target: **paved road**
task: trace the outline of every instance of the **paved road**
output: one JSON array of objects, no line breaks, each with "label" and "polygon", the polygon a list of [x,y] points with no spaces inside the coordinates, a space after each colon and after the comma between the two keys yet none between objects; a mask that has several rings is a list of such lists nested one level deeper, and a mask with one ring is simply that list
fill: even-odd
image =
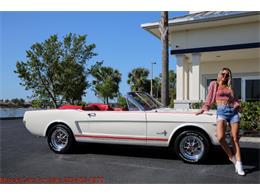
[{"label": "paved road", "polygon": [[32,136],[24,127],[21,119],[16,120],[0,120],[1,145],[0,149],[1,159],[1,167],[0,174],[1,178],[86,178],[101,178],[103,183],[260,183],[259,159],[260,153],[260,148],[259,143],[242,143],[242,154],[247,175],[244,177],[235,174],[233,165],[229,163],[222,151],[218,149],[211,153],[210,160],[204,164],[196,165],[187,164],[177,159],[175,155],[170,150],[163,148],[142,147],[95,144],[81,144],[74,153],[70,154],[59,155],[52,152],[49,148],[45,139]]}]

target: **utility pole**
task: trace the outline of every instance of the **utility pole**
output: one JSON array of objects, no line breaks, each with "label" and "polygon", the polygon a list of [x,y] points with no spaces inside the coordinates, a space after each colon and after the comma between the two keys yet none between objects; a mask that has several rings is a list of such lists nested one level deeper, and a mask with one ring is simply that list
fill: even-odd
[{"label": "utility pole", "polygon": [[169,72],[168,47],[168,13],[167,11],[163,11],[162,13],[161,11],[161,19],[159,27],[159,30],[161,34],[162,50],[162,79],[161,98],[162,103],[164,106],[168,106],[169,104]]},{"label": "utility pole", "polygon": [[150,95],[153,96],[153,65],[157,64],[155,63],[157,62],[152,62],[151,65],[151,86]]}]

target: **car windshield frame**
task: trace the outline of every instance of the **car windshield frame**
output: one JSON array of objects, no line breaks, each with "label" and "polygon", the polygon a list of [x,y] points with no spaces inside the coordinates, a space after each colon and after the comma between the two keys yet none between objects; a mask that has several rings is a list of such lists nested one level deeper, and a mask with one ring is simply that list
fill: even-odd
[{"label": "car windshield frame", "polygon": [[[163,106],[162,104],[150,95],[144,92],[131,92],[127,93],[126,97],[128,108],[131,111],[136,111],[137,109],[143,111],[147,111],[162,108]],[[136,107],[134,108],[133,109],[133,104]]]}]

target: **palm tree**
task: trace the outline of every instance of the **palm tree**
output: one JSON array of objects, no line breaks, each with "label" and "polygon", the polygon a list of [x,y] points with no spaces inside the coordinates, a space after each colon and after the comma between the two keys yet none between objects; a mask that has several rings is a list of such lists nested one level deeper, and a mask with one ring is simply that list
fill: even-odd
[{"label": "palm tree", "polygon": [[127,82],[131,87],[131,91],[144,91],[148,92],[147,88],[148,80],[147,78],[149,74],[149,70],[148,69],[139,67],[134,69],[128,74],[128,78]]},{"label": "palm tree", "polygon": [[170,70],[169,73],[169,87],[170,89],[174,88],[175,90],[176,86],[176,72],[175,74],[174,70]]},{"label": "palm tree", "polygon": [[[171,103],[172,104],[174,100],[175,98],[176,100],[176,72],[175,74],[174,70],[170,70],[169,73],[169,78],[168,82],[169,90],[169,100]],[[160,74],[159,77],[156,77],[158,83],[159,81],[160,83],[159,87],[160,87],[159,91],[161,88],[162,74]],[[160,93],[159,97],[161,95]]]},{"label": "palm tree", "polygon": [[161,77],[155,77],[153,80],[153,85],[154,91],[153,92],[153,96],[158,99],[161,97]]},{"label": "palm tree", "polygon": [[168,83],[169,77],[169,73],[168,50],[168,12],[166,11],[162,12],[161,13],[161,18],[160,27],[159,29],[161,34],[162,50],[162,82],[161,95],[162,103],[165,107],[166,106],[169,104],[169,81]]}]

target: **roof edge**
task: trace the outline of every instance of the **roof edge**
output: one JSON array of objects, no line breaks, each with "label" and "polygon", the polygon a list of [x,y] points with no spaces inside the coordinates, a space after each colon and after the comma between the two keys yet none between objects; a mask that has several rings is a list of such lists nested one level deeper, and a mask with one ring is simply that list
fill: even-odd
[{"label": "roof edge", "polygon": [[[260,13],[259,11],[249,11],[251,12],[246,12],[235,14],[220,16],[217,17],[203,18],[192,20],[182,21],[174,22],[174,20],[175,18],[170,19],[169,22],[169,26],[178,25],[191,24],[203,22],[207,22],[221,20],[234,18],[250,16],[257,15],[259,15]],[[141,28],[149,30],[148,29],[158,28],[159,24],[159,20],[158,22],[147,23],[141,24]],[[177,16],[176,18],[178,18]]]}]

